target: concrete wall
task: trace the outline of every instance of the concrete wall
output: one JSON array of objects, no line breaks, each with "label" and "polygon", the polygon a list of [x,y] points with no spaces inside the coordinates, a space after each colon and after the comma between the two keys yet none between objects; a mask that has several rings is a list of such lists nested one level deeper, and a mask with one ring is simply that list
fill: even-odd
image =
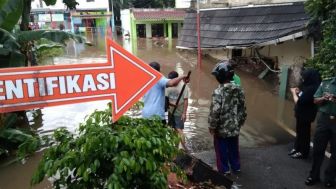
[{"label": "concrete wall", "polygon": [[310,41],[307,39],[302,39],[298,40],[292,41],[288,41],[278,45],[272,45],[264,47],[260,52],[261,54],[269,57],[273,57],[277,56],[279,65],[284,65],[282,64],[290,65],[299,64],[303,63],[304,60],[311,57],[311,49],[310,45],[311,45]]},{"label": "concrete wall", "polygon": [[220,49],[216,50],[202,50],[202,54],[206,54],[212,57],[213,58],[220,60],[226,60],[230,58],[231,58],[231,50],[229,49]]}]

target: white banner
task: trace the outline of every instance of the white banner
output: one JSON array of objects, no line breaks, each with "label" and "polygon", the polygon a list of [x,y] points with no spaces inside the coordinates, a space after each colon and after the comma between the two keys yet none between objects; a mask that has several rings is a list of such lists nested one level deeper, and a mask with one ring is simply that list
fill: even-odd
[{"label": "white banner", "polygon": [[51,15],[49,14],[39,14],[38,17],[38,21],[41,22],[50,22],[51,20]]},{"label": "white banner", "polygon": [[52,21],[63,22],[64,20],[64,14],[52,14]]}]

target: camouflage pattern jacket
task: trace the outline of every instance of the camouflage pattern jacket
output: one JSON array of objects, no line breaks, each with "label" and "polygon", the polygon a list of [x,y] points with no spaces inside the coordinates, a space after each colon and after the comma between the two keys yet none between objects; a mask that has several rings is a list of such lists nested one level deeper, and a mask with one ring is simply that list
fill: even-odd
[{"label": "camouflage pattern jacket", "polygon": [[238,136],[241,127],[244,123],[247,116],[246,112],[245,97],[243,92],[240,86],[229,83],[224,84],[220,84],[218,88],[213,91],[212,100],[210,110],[210,114],[208,119],[209,125],[209,129],[213,129],[216,135],[224,138]]}]

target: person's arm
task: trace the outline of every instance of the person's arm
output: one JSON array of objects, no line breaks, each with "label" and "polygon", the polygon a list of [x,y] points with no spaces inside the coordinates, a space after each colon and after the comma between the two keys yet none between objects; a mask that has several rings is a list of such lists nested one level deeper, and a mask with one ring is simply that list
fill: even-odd
[{"label": "person's arm", "polygon": [[[166,87],[172,87],[177,86],[180,81],[186,78],[186,76],[181,76],[173,79],[171,79],[167,82]],[[185,80],[185,83],[188,83],[189,81],[190,80]]]},{"label": "person's arm", "polygon": [[314,103],[318,105],[323,104],[321,103],[325,103],[323,102],[330,100],[328,101],[333,101],[332,98],[333,98],[331,94],[324,94],[324,96],[320,97],[314,98]]},{"label": "person's arm", "polygon": [[220,115],[221,105],[222,103],[220,95],[213,93],[212,98],[210,109],[210,113],[208,119],[209,127],[209,131],[211,135],[214,135],[215,133],[215,131],[220,121]]},{"label": "person's arm", "polygon": [[247,118],[246,105],[245,99],[245,95],[243,91],[241,90],[239,90],[239,97],[238,110],[237,114],[239,119],[238,120],[239,127],[243,126]]},{"label": "person's arm", "polygon": [[297,88],[292,88],[290,89],[293,97],[293,99],[296,105],[296,102],[297,104],[299,97],[298,99],[298,95],[299,89]]},{"label": "person's arm", "polygon": [[323,95],[323,87],[322,87],[323,85],[321,84],[314,95],[314,103],[318,105],[320,105],[325,102],[328,98],[326,95]]}]

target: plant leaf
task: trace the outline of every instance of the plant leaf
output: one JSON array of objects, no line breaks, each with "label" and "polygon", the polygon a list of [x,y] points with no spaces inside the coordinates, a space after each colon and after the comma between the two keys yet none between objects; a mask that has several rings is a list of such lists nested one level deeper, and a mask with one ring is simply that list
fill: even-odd
[{"label": "plant leaf", "polygon": [[16,24],[17,24],[21,16],[23,8],[23,0],[2,0],[2,2],[0,4],[0,28],[3,28],[8,31],[11,31],[15,25]]},{"label": "plant leaf", "polygon": [[23,31],[18,33],[17,38],[18,43],[21,44],[36,40],[43,39],[41,38],[47,39],[54,42],[64,44],[65,46],[65,42],[70,39],[72,39],[80,43],[86,42],[85,41],[85,40],[82,36],[76,35],[72,33],[58,30],[37,30],[33,31]]},{"label": "plant leaf", "polygon": [[47,6],[51,5],[55,5],[55,4],[57,0],[43,0]]},{"label": "plant leaf", "polygon": [[16,129],[9,129],[11,128],[3,130],[0,134],[0,138],[6,139],[7,140],[13,143],[22,143],[32,138],[32,136],[23,132],[23,131]]}]

